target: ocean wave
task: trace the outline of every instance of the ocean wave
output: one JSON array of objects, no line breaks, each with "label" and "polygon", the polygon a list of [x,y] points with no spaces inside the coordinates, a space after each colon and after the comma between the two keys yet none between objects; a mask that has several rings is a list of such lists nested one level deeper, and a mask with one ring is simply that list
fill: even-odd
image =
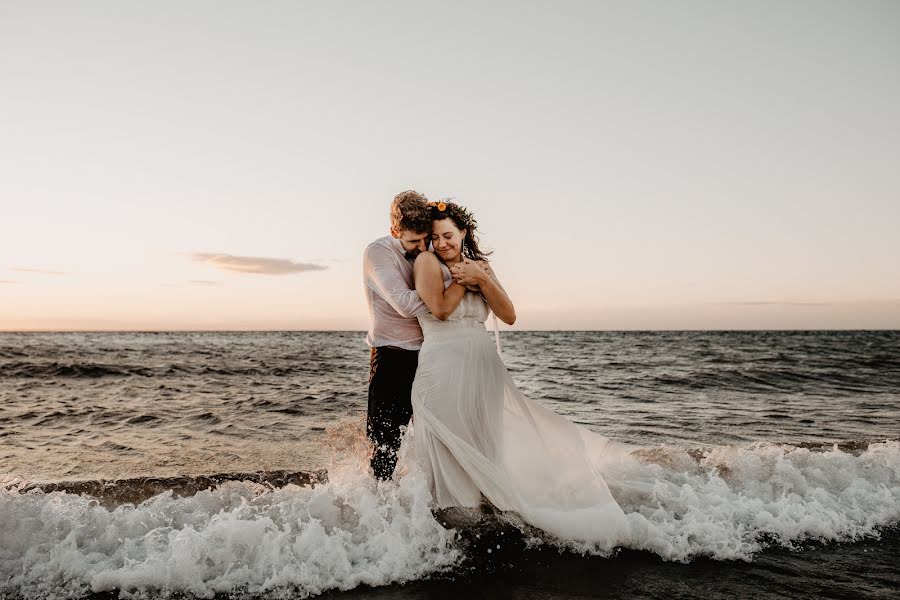
[{"label": "ocean wave", "polygon": [[300,471],[274,470],[274,471],[223,473],[207,475],[191,475],[168,477],[156,477],[152,476],[116,479],[72,480],[41,482],[31,482],[9,475],[5,481],[0,477],[0,486],[25,494],[31,493],[46,494],[57,492],[90,496],[110,509],[126,504],[137,505],[157,495],[169,492],[175,497],[190,497],[203,490],[214,489],[229,483],[238,482],[252,483],[264,488],[275,489],[289,485],[310,486],[327,482],[327,470]]},{"label": "ocean wave", "polygon": [[134,376],[151,377],[157,374],[154,369],[148,367],[133,365],[94,363],[73,363],[16,361],[2,364],[2,377],[7,378],[40,379],[121,377]]},{"label": "ocean wave", "polygon": [[722,560],[751,560],[755,554],[773,545],[795,548],[807,541],[825,542],[852,541],[879,536],[880,529],[897,523],[900,518],[900,440],[868,443],[863,450],[859,444],[847,443],[847,452],[837,445],[805,447],[761,442],[745,446],[721,446],[693,454],[680,449],[664,449],[656,456],[648,455],[646,464],[655,479],[652,495],[621,499],[633,528],[628,547],[651,551],[668,560],[686,561],[699,556]]},{"label": "ocean wave", "polygon": [[302,373],[315,372],[314,368],[303,366],[294,367],[242,366],[224,367],[200,365],[184,365],[178,364],[151,366],[89,362],[72,363],[15,361],[3,364],[0,377],[26,379],[86,379],[128,377],[175,377],[187,375],[238,376],[288,376]]},{"label": "ocean wave", "polygon": [[[50,484],[30,484],[9,479],[0,494],[0,594],[59,600],[115,591],[128,595],[151,591],[154,597],[196,596],[210,598],[219,593],[277,598],[305,598],[330,590],[347,590],[363,585],[377,586],[414,580],[453,569],[463,558],[454,532],[443,527],[432,515],[424,480],[410,475],[396,485],[376,483],[365,471],[365,454],[361,452],[331,471],[329,481],[293,481],[290,474],[280,473],[287,482],[271,476],[255,482],[253,477],[187,478],[174,482],[180,496],[171,488],[138,502],[105,506],[91,491],[108,500],[118,486],[121,499],[140,497],[172,482],[164,480],[120,483],[100,489],[71,487],[45,492]],[[209,489],[187,489],[212,484]]]},{"label": "ocean wave", "polygon": [[[345,437],[343,452],[326,473],[268,472],[84,482],[26,482],[9,478],[0,493],[0,592],[47,598],[74,598],[97,592],[154,590],[160,595],[188,594],[203,597],[235,592],[272,597],[307,597],[326,591],[404,582],[460,569],[472,553],[500,551],[487,543],[556,545],[590,555],[594,549],[544,535],[508,514],[451,510],[432,512],[424,477],[411,467],[394,483],[377,483],[368,475],[364,436],[358,430]],[[650,552],[668,561],[689,561],[698,557],[748,561],[771,545],[798,549],[808,542],[830,543],[875,538],[900,520],[900,441],[811,446],[766,443],[687,449],[661,446],[634,450],[637,460],[626,477],[653,481],[648,490],[611,487],[629,519],[630,531],[621,541],[621,548]]]},{"label": "ocean wave", "polygon": [[706,370],[693,370],[675,373],[664,373],[648,378],[644,385],[654,389],[690,390],[695,391],[714,389],[747,392],[789,392],[818,391],[830,389],[848,392],[894,392],[900,384],[900,368],[895,361],[893,370],[884,368],[874,377],[849,368],[815,370],[808,367],[799,367],[795,369],[774,367],[768,368],[758,367]]}]

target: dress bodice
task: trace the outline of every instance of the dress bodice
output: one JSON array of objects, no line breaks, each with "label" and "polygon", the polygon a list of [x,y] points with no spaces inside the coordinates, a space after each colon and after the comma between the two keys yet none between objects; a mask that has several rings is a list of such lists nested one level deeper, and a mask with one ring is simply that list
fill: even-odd
[{"label": "dress bodice", "polygon": [[[481,295],[473,292],[467,292],[458,306],[445,321],[441,321],[429,313],[419,316],[418,319],[424,335],[455,329],[476,327],[484,330],[484,323],[487,319],[489,314],[489,307]],[[452,277],[447,266],[440,262],[445,289],[451,285]]]}]

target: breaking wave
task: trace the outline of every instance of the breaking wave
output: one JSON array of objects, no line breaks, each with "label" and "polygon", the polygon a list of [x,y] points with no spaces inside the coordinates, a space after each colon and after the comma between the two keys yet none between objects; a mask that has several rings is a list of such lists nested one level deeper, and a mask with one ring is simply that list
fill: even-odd
[{"label": "breaking wave", "polygon": [[[501,527],[508,533],[503,544],[557,545],[584,554],[595,553],[590,547],[551,538],[521,523],[514,515],[453,510],[432,513],[424,477],[410,466],[396,483],[376,483],[367,472],[366,440],[358,424],[330,433],[332,451],[338,451],[327,473],[272,472],[81,482],[27,482],[8,476],[0,493],[0,591],[32,598],[73,598],[116,590],[127,596],[152,591],[156,597],[185,594],[209,598],[219,593],[272,597],[310,597],[326,591],[399,583],[460,570],[473,553],[492,551],[473,541]],[[668,561],[689,561],[697,557],[748,561],[768,547],[800,548],[811,542],[826,543],[875,538],[900,520],[900,440],[815,447],[767,443],[697,449],[658,447],[636,449],[635,477],[654,480],[649,490],[617,492],[632,527],[620,547],[650,552]]]}]

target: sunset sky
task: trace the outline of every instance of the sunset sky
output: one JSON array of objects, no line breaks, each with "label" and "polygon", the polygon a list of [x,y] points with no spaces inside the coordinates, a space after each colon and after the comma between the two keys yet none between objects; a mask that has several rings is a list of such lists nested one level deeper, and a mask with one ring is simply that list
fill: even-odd
[{"label": "sunset sky", "polygon": [[497,272],[518,308],[517,329],[609,329],[900,328],[900,1],[876,1],[370,2],[132,2],[0,2],[0,330],[366,329],[368,316],[360,276],[365,244],[388,232],[388,205],[395,194],[411,187],[435,199],[450,195],[474,211]]}]

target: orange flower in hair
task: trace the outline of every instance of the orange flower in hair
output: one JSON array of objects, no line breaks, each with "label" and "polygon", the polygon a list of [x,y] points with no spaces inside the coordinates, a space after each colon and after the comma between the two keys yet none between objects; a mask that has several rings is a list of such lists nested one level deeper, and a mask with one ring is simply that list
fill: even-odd
[{"label": "orange flower in hair", "polygon": [[446,210],[446,204],[443,202],[438,202],[436,205],[437,209],[442,212]]}]

